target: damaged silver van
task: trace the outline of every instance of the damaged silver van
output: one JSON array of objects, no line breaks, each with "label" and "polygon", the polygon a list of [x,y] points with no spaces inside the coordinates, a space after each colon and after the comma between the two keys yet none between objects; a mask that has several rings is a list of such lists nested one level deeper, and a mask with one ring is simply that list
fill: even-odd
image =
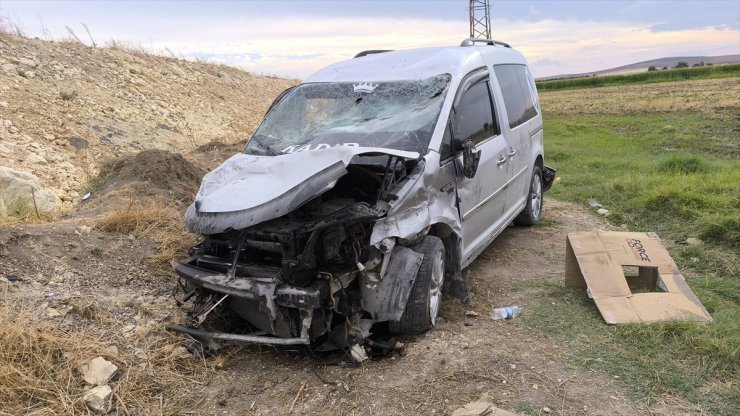
[{"label": "damaged silver van", "polygon": [[[173,263],[186,299],[193,300],[193,325],[173,327],[197,336],[270,344],[305,344],[314,346],[326,341],[346,349],[368,345],[374,329],[400,334],[420,334],[435,326],[445,280],[460,280],[460,274],[509,224],[534,225],[541,219],[543,195],[554,179],[555,171],[544,165],[542,117],[536,89],[523,55],[499,41],[467,39],[460,46],[394,51],[369,51],[321,70],[277,98],[242,151],[206,175],[185,219],[190,230],[203,236],[202,242],[192,248],[187,259]],[[212,312],[227,309],[243,319],[243,330],[232,332],[208,332],[195,328]]]}]

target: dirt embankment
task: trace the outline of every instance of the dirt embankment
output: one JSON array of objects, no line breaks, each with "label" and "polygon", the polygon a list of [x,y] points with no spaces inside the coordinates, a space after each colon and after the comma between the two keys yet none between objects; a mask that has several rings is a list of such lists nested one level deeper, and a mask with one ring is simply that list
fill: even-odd
[{"label": "dirt embankment", "polygon": [[214,65],[106,48],[93,48],[77,43],[44,41],[0,34],[0,165],[33,174],[40,178],[42,186],[53,188],[67,207],[77,202],[97,173],[101,161],[149,149],[156,149],[183,153],[213,141],[244,142],[256,126],[273,98],[296,81],[260,76],[222,65]]}]

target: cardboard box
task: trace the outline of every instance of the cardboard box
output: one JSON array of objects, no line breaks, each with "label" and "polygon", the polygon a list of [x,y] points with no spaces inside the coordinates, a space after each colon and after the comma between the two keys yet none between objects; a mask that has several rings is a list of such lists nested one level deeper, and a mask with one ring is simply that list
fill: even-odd
[{"label": "cardboard box", "polygon": [[565,279],[566,287],[586,289],[590,298],[594,300],[604,320],[610,324],[618,324],[639,322],[681,321],[711,322],[712,318],[696,296],[692,292],[675,263],[655,233],[641,233],[593,231],[567,233]]}]

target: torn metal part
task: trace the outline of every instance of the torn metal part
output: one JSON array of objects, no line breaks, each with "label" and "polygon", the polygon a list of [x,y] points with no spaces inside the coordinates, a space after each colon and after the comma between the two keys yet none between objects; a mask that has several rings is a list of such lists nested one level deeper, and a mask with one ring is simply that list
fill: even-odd
[{"label": "torn metal part", "polygon": [[360,344],[356,344],[351,347],[350,352],[352,359],[355,364],[360,364],[365,361],[369,359],[364,347]]},{"label": "torn metal part", "polygon": [[420,231],[437,224],[444,224],[458,236],[462,236],[462,226],[457,207],[457,196],[453,188],[445,188],[445,185],[455,178],[454,164],[446,164],[437,170],[424,168],[428,165],[439,165],[439,155],[431,152],[424,161],[418,165],[416,169],[409,174],[409,179],[403,183],[397,192],[398,198],[390,203],[387,215],[376,222],[369,242],[374,246],[380,248],[384,241],[393,238],[412,240],[418,238]]},{"label": "torn metal part", "polygon": [[196,321],[198,325],[202,324],[205,320],[210,312],[211,312],[221,304],[229,295],[227,294],[220,298],[221,299],[214,303],[206,310],[204,312],[193,317],[195,321]]},{"label": "torn metal part", "polygon": [[373,320],[378,322],[399,320],[404,310],[419,268],[423,259],[422,255],[406,247],[396,246],[392,252],[387,269],[384,273],[392,277],[375,282],[368,278],[363,276],[360,280],[361,294],[361,304],[364,310],[371,314]]},{"label": "torn metal part", "polygon": [[551,187],[555,180],[557,171],[553,168],[548,166],[544,166],[542,170],[542,177],[543,187],[542,191],[544,192],[548,191]]},{"label": "torn metal part", "polygon": [[398,354],[401,357],[405,356],[406,352],[406,348],[404,344],[391,339],[390,342],[385,343],[372,340],[373,339],[366,339],[365,342],[366,350],[370,356],[374,357],[378,357],[385,356],[394,352]]},{"label": "torn metal part", "polygon": [[243,334],[238,334],[214,332],[205,331],[172,324],[165,324],[166,329],[186,333],[196,337],[208,339],[245,342],[258,344],[277,345],[307,345],[311,343],[308,337],[303,338],[299,337],[293,338],[283,338],[272,336],[267,336]]}]

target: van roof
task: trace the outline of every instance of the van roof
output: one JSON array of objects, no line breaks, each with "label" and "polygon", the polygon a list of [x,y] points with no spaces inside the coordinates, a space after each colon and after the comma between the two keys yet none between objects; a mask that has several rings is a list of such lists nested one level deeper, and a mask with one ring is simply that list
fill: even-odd
[{"label": "van roof", "polygon": [[492,65],[502,63],[527,64],[521,53],[509,47],[483,44],[479,45],[448,47],[434,47],[374,53],[329,65],[308,77],[304,82],[345,82],[368,81],[388,81],[421,79],[441,74],[450,74],[455,79],[460,79],[470,72],[487,64]]}]

